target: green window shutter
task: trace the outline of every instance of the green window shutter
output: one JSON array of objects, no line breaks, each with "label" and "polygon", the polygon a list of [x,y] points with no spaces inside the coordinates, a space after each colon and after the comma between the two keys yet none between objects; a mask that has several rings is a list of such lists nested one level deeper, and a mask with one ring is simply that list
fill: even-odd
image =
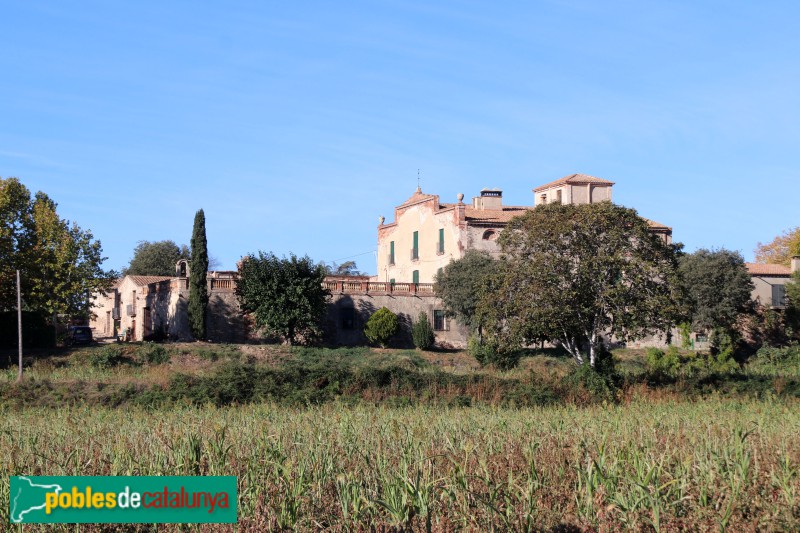
[{"label": "green window shutter", "polygon": [[419,272],[418,270],[414,270],[412,273],[412,282],[415,284],[419,284]]},{"label": "green window shutter", "polygon": [[413,235],[413,242],[412,255],[412,259],[418,259],[419,255],[419,232],[414,230]]},{"label": "green window shutter", "polygon": [[438,252],[440,253],[444,253],[444,228],[440,228],[439,231],[439,247]]},{"label": "green window shutter", "polygon": [[390,241],[390,245],[389,264],[392,264],[391,265],[395,264],[395,243],[394,241]]}]

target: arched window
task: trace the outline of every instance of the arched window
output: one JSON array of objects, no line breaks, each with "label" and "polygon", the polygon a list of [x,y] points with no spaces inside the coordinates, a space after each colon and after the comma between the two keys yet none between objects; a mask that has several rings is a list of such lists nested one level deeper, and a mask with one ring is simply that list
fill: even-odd
[{"label": "arched window", "polygon": [[188,277],[188,260],[182,259],[177,262],[176,267],[176,273],[178,277],[183,278]]},{"label": "arched window", "polygon": [[492,241],[496,240],[498,237],[498,232],[492,229],[487,229],[483,234],[482,238],[483,240]]}]

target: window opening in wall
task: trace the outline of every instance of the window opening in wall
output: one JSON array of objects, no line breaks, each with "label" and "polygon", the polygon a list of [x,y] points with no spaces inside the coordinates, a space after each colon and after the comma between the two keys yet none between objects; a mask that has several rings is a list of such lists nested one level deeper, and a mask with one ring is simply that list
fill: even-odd
[{"label": "window opening in wall", "polygon": [[439,232],[439,239],[437,245],[437,254],[444,254],[444,229],[440,227]]},{"label": "window opening in wall", "polygon": [[341,325],[342,330],[351,330],[355,329],[355,312],[354,308],[346,307],[340,309]]},{"label": "window opening in wall", "polygon": [[547,203],[547,196],[546,194],[542,194],[540,198],[540,203],[545,204]]},{"label": "window opening in wall", "polygon": [[487,240],[492,241],[496,240],[498,236],[498,233],[494,230],[489,229],[484,232],[482,238],[483,240]]},{"label": "window opening in wall", "polygon": [[784,307],[786,304],[786,293],[784,285],[772,285],[772,307]]},{"label": "window opening in wall", "polygon": [[412,273],[412,282],[415,284],[419,284],[419,270],[414,270]]},{"label": "window opening in wall", "polygon": [[562,201],[562,190],[559,189],[556,193],[556,203],[560,204],[564,203]]},{"label": "window opening in wall", "polygon": [[395,263],[395,243],[394,241],[390,241],[390,249],[388,261],[389,265],[394,265]]},{"label": "window opening in wall", "polygon": [[434,310],[433,314],[434,316],[434,331],[448,331],[448,325],[444,310]]},{"label": "window opening in wall", "polygon": [[413,231],[413,246],[411,252],[411,260],[415,260],[419,259],[419,238],[418,231]]}]

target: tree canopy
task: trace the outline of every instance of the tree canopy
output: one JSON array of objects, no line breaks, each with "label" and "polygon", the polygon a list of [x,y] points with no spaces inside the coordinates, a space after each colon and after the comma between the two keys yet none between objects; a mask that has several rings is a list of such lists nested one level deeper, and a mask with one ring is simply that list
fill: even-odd
[{"label": "tree canopy", "polygon": [[16,178],[0,179],[0,311],[16,308],[15,285],[15,269],[21,269],[23,300],[26,308],[54,315],[88,316],[90,309],[89,297],[94,292],[106,289],[117,273],[102,270],[103,257],[101,243],[95,240],[91,232],[80,228],[76,223],[60,218],[57,212],[57,204],[44,193],[39,192],[32,198],[29,190]]},{"label": "tree canopy", "polygon": [[265,330],[267,334],[280,337],[292,346],[300,341],[309,342],[321,333],[321,323],[326,311],[326,305],[329,293],[321,286],[327,272],[323,265],[314,263],[308,256],[299,258],[292,254],[289,258],[279,258],[271,253],[258,252],[258,255],[251,254],[243,258],[240,264],[239,275],[236,291],[242,309],[253,316],[256,326]]},{"label": "tree canopy", "polygon": [[205,319],[208,300],[207,275],[209,263],[209,258],[208,254],[204,211],[201,209],[196,212],[191,240],[191,267],[189,281],[190,289],[188,307],[188,317],[190,328],[195,339],[201,340],[206,337]]},{"label": "tree canopy", "polygon": [[358,269],[356,262],[351,260],[352,261],[346,261],[340,264],[333,262],[332,263],[323,265],[328,275],[337,276],[362,276],[367,274],[359,270]]},{"label": "tree canopy", "polygon": [[181,259],[191,259],[191,252],[186,245],[179,246],[171,240],[152,242],[140,240],[134,250],[134,255],[129,264],[123,271],[122,275],[138,275],[175,276],[175,265]]},{"label": "tree canopy", "polygon": [[679,260],[679,271],[689,305],[693,328],[698,331],[720,328],[730,331],[738,315],[743,311],[750,300],[753,284],[741,254],[737,252],[723,249],[715,250],[700,249],[693,253],[684,255]]},{"label": "tree canopy", "polygon": [[480,330],[480,325],[476,319],[476,309],[481,296],[484,292],[485,286],[491,274],[495,272],[498,266],[497,261],[491,258],[487,253],[471,249],[466,252],[462,258],[450,262],[435,278],[434,291],[442,300],[445,309],[449,316],[455,317],[461,323],[474,330]]},{"label": "tree canopy", "polygon": [[498,241],[504,255],[490,279],[478,306],[478,318],[486,326],[487,339],[501,350],[510,351],[538,341],[559,342],[579,365],[587,363],[594,367],[602,351],[603,335],[612,334],[622,342],[670,329],[679,315],[679,285],[676,278],[676,250],[649,231],[648,223],[633,210],[602,201],[597,204],[575,205],[545,204],[511,220]]},{"label": "tree canopy", "polygon": [[755,251],[755,258],[757,263],[779,264],[790,267],[791,257],[800,255],[800,226],[797,227],[784,231],[782,235],[777,236],[774,240],[766,244],[759,242]]}]

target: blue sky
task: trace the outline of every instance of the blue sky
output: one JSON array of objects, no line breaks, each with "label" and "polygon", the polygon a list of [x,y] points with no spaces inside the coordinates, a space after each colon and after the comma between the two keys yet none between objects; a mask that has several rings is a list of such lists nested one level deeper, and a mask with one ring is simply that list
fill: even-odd
[{"label": "blue sky", "polygon": [[576,171],[615,181],[614,200],[670,227],[689,251],[705,246],[740,250],[749,261],[755,246],[798,224],[800,111],[800,2],[598,2],[594,1],[502,2],[87,2],[3,2],[0,36],[0,177],[18,176],[31,190],[44,190],[58,203],[61,216],[74,220],[101,240],[110,269],[126,265],[138,240],[189,242],[195,210],[205,209],[210,254],[228,269],[243,255],[260,250],[303,255],[326,261],[356,260],[361,269],[374,273],[378,215],[393,219],[393,208],[414,192],[419,168],[423,190],[451,203],[460,191],[469,199],[485,187],[503,188],[506,204],[532,205],[532,188]]}]

